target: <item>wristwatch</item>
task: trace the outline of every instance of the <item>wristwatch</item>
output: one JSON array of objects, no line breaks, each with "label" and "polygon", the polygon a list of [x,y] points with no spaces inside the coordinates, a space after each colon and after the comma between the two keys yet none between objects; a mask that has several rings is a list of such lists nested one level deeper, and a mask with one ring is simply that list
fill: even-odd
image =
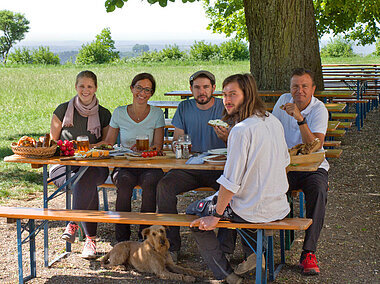
[{"label": "wristwatch", "polygon": [[224,216],[220,214],[217,213],[215,208],[212,213],[212,216],[222,219],[224,218]]},{"label": "wristwatch", "polygon": [[307,123],[306,120],[305,116],[304,119],[300,122],[297,121],[297,123],[299,126]]}]

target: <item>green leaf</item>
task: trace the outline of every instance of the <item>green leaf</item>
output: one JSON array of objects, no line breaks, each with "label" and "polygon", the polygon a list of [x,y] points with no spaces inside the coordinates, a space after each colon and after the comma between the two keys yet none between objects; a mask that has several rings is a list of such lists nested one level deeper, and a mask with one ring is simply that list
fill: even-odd
[{"label": "green leaf", "polygon": [[167,0],[159,0],[159,5],[162,7],[166,7],[167,5]]},{"label": "green leaf", "polygon": [[116,5],[118,8],[122,8],[124,5],[124,1],[122,0],[118,0],[116,1]]}]

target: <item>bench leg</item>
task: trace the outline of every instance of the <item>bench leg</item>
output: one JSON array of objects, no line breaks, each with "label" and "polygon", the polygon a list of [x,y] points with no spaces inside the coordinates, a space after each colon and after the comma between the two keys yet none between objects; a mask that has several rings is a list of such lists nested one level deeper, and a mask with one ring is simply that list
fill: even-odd
[{"label": "bench leg", "polygon": [[19,283],[24,283],[23,276],[23,272],[22,253],[22,248],[21,229],[21,220],[19,219],[17,219],[17,239],[18,257],[18,265],[19,279]]},{"label": "bench leg", "polygon": [[300,218],[304,218],[304,194],[303,192],[299,192],[299,200],[300,212],[299,214]]},{"label": "bench leg", "polygon": [[264,271],[264,275],[262,275],[262,265],[263,257],[262,259],[263,253],[263,249],[267,250],[267,248],[265,247],[264,249],[264,245],[267,246],[267,242],[265,241],[264,240],[264,230],[258,228],[257,233],[257,238],[256,265],[256,277],[255,282],[256,284],[261,283],[267,283],[267,279],[266,270]]},{"label": "bench leg", "polygon": [[35,237],[36,235],[34,231],[35,231],[35,222],[32,218],[30,221],[29,219],[29,233],[31,234],[30,237],[29,243],[30,247],[30,264],[31,278],[35,278],[36,276],[36,256]]},{"label": "bench leg", "polygon": [[270,231],[270,233],[267,237],[268,241],[268,246],[266,259],[268,260],[266,263],[267,267],[268,265],[269,277],[269,281],[274,281],[276,276],[274,269],[274,258],[273,239],[273,231],[271,230],[266,230],[265,232],[267,235],[267,231]]}]

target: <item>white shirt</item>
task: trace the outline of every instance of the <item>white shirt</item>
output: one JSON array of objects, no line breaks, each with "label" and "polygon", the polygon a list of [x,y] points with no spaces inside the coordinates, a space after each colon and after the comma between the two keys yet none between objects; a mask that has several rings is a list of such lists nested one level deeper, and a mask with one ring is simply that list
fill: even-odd
[{"label": "white shirt", "polygon": [[[287,103],[294,103],[291,93],[285,93],[279,98],[274,107],[272,114],[278,118],[282,124],[285,131],[285,137],[288,148],[291,148],[296,145],[302,143],[302,138],[299,127],[296,120],[291,116],[287,114],[284,110],[280,109],[280,105],[284,105]],[[325,135],[327,130],[328,120],[328,111],[325,106],[323,102],[312,96],[311,102],[309,104],[305,109],[301,111],[302,116],[306,118],[307,124],[309,128],[312,133],[321,133]],[[328,171],[329,167],[328,163],[325,159],[322,163],[319,168],[322,168]]]},{"label": "white shirt", "polygon": [[286,168],[290,161],[288,150],[285,140],[283,128],[280,122],[272,115],[268,113],[269,117],[261,118],[256,116],[252,116],[237,124],[233,127],[228,137],[227,150],[227,160],[223,175],[216,181],[234,194],[230,203],[231,207],[235,213],[248,222],[268,222],[283,219],[288,214],[290,210],[286,195],[288,188],[288,184],[286,172]]}]

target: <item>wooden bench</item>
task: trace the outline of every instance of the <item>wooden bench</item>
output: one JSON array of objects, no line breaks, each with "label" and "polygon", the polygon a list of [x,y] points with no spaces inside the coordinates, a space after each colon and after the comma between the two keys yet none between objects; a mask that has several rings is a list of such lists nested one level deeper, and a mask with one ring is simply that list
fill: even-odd
[{"label": "wooden bench", "polygon": [[326,149],[325,152],[325,157],[328,158],[339,158],[341,155],[343,151],[342,149]]},{"label": "wooden bench", "polygon": [[328,131],[326,132],[326,136],[329,137],[343,137],[345,135],[346,131],[345,130],[337,129],[339,130]]},{"label": "wooden bench", "polygon": [[340,122],[337,128],[342,128],[346,129],[351,128],[352,124],[352,122]]},{"label": "wooden bench", "polygon": [[[36,235],[39,231],[35,229],[35,224],[34,220],[44,220],[86,222],[129,224],[157,225],[174,226],[189,226],[191,222],[197,218],[197,216],[182,214],[166,214],[150,213],[120,212],[81,210],[49,209],[31,208],[4,207],[0,207],[0,217],[5,217],[9,223],[17,221],[17,236],[19,279],[19,284],[36,277],[36,262],[35,239]],[[217,225],[218,228],[242,229],[257,229],[257,242],[256,283],[266,282],[267,273],[262,274],[262,257],[264,250],[266,253],[266,264],[268,262],[269,278],[274,280],[280,269],[285,263],[284,240],[283,230],[306,230],[312,223],[312,219],[300,218],[286,218],[279,221],[264,223],[233,223],[226,221],[220,221]],[[273,247],[273,230],[280,230],[281,252],[281,265],[274,271]],[[23,275],[22,250],[22,245],[27,239],[30,243],[30,260],[31,274],[24,278]],[[22,240],[22,233],[26,227],[21,224],[21,219],[29,219],[27,224],[30,234],[25,240]]]},{"label": "wooden bench", "polygon": [[356,118],[358,114],[356,113],[331,113],[331,119],[346,119],[344,120],[349,119],[356,119]]},{"label": "wooden bench", "polygon": [[341,145],[341,141],[324,141],[323,146],[326,147],[339,147]]}]

